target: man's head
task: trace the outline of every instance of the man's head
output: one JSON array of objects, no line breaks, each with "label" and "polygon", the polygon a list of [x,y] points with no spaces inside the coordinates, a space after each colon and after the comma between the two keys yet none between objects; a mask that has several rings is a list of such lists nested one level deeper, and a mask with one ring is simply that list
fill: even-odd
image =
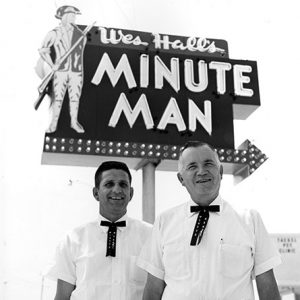
[{"label": "man's head", "polygon": [[81,14],[80,10],[77,8],[73,6],[65,5],[66,6],[62,6],[57,9],[55,17],[62,20],[62,22],[67,23],[75,23],[75,21],[76,15]]},{"label": "man's head", "polygon": [[133,195],[133,189],[131,186],[131,182],[132,178],[129,170],[126,164],[121,162],[113,161],[108,161],[101,164],[98,168],[95,174],[95,186],[93,189],[93,194],[95,198],[99,203],[100,214],[106,218],[113,222],[119,219],[125,214],[127,210],[127,206]]},{"label": "man's head", "polygon": [[208,205],[218,196],[223,172],[223,168],[215,151],[209,144],[196,141],[191,141],[186,143],[180,153],[178,165],[178,172],[177,176],[182,185],[185,186],[193,201],[200,205]]}]

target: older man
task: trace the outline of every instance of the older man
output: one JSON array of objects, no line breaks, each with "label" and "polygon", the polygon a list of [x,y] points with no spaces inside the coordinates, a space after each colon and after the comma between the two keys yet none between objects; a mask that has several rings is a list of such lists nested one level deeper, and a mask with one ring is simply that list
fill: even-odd
[{"label": "older man", "polygon": [[238,213],[224,200],[220,197],[219,192],[223,171],[222,166],[215,151],[210,145],[199,142],[188,142],[180,153],[178,178],[180,182],[187,190],[191,198],[188,202],[162,213],[155,222],[151,239],[144,248],[137,264],[148,272],[148,277],[144,293],[143,300],[154,300],[158,299],[173,300],[254,300],[254,294],[252,279],[256,279],[258,293],[261,300],[279,300],[280,297],[272,269],[280,263],[280,258],[270,239],[259,214],[253,210]]},{"label": "older man", "polygon": [[48,277],[57,280],[57,289],[55,300],[141,300],[147,273],[136,265],[136,259],[140,252],[141,248],[150,234],[152,225],[127,217],[127,206],[133,195],[133,189],[131,185],[131,175],[127,166],[120,162],[111,161],[101,164],[95,174],[95,186],[92,193],[99,204],[99,219],[76,228],[65,237],[57,248],[55,262],[48,272]]}]

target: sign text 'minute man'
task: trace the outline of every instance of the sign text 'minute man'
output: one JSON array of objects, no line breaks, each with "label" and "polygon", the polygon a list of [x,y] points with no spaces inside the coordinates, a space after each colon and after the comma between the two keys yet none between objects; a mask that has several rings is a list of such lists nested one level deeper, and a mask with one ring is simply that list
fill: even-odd
[{"label": "sign text 'minute man'", "polygon": [[[190,37],[97,26],[77,25],[82,32],[80,39],[74,39],[75,44],[69,48],[66,44],[66,52],[58,62],[51,59],[56,57],[52,43],[56,30],[52,30],[46,44],[39,50],[41,57],[39,65],[42,72],[45,62],[53,69],[46,77],[46,71],[40,73],[43,79],[38,89],[39,95],[35,105],[36,110],[47,93],[56,106],[51,105],[52,121],[46,133],[42,163],[68,163],[65,157],[70,157],[71,163],[86,165],[86,158],[88,154],[88,163],[99,162],[99,157],[117,157],[134,168],[145,159],[156,158],[160,161],[159,168],[166,171],[175,171],[180,148],[189,140],[201,140],[219,149],[220,159],[226,163],[226,172],[240,174],[246,165],[251,174],[265,159],[265,155],[247,141],[242,144],[243,152],[235,151],[234,128],[234,120],[246,120],[260,105],[259,87],[256,61],[229,58],[228,44],[225,40],[200,37]],[[85,42],[81,57],[80,72],[73,74],[71,68],[77,61],[77,51],[73,62],[69,57],[83,36]],[[64,83],[69,81],[69,74],[76,81],[73,86]],[[63,71],[55,71],[60,64],[70,68]],[[79,86],[82,93],[78,93],[74,86]],[[70,114],[71,107],[77,108]],[[71,46],[72,37],[68,35]],[[59,45],[64,42],[58,39]]]},{"label": "sign text 'minute man'", "polygon": [[[244,87],[244,84],[250,83],[250,77],[246,75],[252,72],[252,68],[250,65],[234,64],[228,62],[212,61],[208,63],[204,60],[199,60],[197,64],[197,71],[194,70],[194,63],[192,59],[185,59],[183,63],[184,65],[184,86],[180,81],[180,59],[173,56],[170,60],[170,67],[169,69],[159,56],[155,55],[153,59],[154,67],[154,78],[149,78],[149,70],[150,66],[149,55],[145,54],[140,54],[139,60],[139,88],[148,88],[151,79],[155,89],[164,89],[164,80],[168,82],[172,89],[177,93],[183,88],[193,93],[200,94],[208,88],[209,80],[208,72],[215,72],[215,85],[214,89],[218,95],[223,95],[227,92],[226,83],[230,69],[234,71],[231,74],[234,86],[234,95],[245,97],[252,97],[254,93],[252,89]],[[122,55],[116,67],[115,68],[108,54],[104,53],[100,61],[91,81],[94,85],[99,85],[105,73],[107,74],[113,87],[117,86],[116,85],[123,74],[129,89],[138,87],[137,82],[126,54]],[[132,128],[139,114],[141,113],[147,129],[154,129],[154,123],[147,99],[146,95],[142,94],[139,99],[134,108],[131,107],[125,94],[121,93],[110,119],[108,126],[115,127],[122,113],[123,112],[131,128]],[[208,98],[204,100],[204,112],[202,112],[192,99],[188,98],[188,114],[189,120],[188,129],[193,132],[196,131],[197,120],[210,136],[212,133],[212,113],[211,102]],[[157,129],[164,130],[168,124],[173,124],[177,126],[178,131],[185,131],[187,128],[175,98],[171,97],[165,109],[157,126]],[[199,78],[195,83],[195,75]]]}]

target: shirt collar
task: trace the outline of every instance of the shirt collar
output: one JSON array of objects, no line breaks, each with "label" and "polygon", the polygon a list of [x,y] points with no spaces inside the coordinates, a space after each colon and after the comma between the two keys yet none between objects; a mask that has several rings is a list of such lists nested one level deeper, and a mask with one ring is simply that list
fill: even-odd
[{"label": "shirt collar", "polygon": [[[100,229],[106,233],[107,233],[108,230],[108,226],[102,226],[100,225],[101,221],[106,221],[111,222],[111,221],[107,219],[100,214],[98,216],[98,222]],[[128,225],[128,217],[126,213],[125,215],[121,217],[121,218],[116,221],[117,222],[122,221],[126,221],[126,226],[124,227],[117,227],[117,229],[121,231],[125,230]]]},{"label": "shirt collar", "polygon": [[[223,206],[224,202],[221,196],[219,194],[216,199],[211,203],[210,202],[209,206],[212,205],[219,205],[220,207],[220,211],[218,212],[215,213],[219,215],[220,215],[223,209]],[[190,207],[192,206],[199,205],[196,203],[191,199],[188,201],[187,210],[188,208],[188,216],[190,217],[194,215],[196,213],[191,213],[190,211]]]}]

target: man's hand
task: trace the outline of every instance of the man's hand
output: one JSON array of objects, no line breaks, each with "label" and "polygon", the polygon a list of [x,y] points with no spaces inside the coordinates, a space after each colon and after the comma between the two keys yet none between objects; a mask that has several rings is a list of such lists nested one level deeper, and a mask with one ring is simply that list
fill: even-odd
[{"label": "man's hand", "polygon": [[59,69],[60,64],[57,64],[57,63],[52,66],[52,71],[55,72]]}]

